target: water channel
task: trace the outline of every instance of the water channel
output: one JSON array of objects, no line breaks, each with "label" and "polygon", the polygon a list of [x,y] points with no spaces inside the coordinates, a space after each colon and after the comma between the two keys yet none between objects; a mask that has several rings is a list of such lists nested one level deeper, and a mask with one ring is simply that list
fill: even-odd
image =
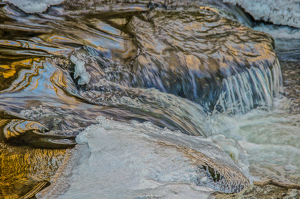
[{"label": "water channel", "polygon": [[295,75],[299,69],[298,63],[280,47],[277,51],[276,42],[269,34],[253,29],[256,22],[239,7],[219,1],[175,1],[167,3],[140,1],[133,2],[75,1],[66,0],[59,4],[50,6],[44,12],[27,13],[11,3],[1,3],[0,58],[0,152],[0,195],[4,198],[20,198],[44,182],[52,186],[38,198],[128,198],[171,197],[176,191],[179,198],[207,197],[213,191],[238,192],[255,180],[272,178],[284,182],[300,183],[299,138],[300,124],[298,102],[299,81]]}]

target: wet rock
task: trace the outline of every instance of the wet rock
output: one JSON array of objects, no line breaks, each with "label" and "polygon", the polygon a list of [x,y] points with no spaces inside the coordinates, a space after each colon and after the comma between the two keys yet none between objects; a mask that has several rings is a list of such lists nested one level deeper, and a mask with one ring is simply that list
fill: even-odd
[{"label": "wet rock", "polygon": [[[88,56],[77,53],[76,55],[80,63],[86,63],[81,67],[85,67],[80,71],[87,71],[91,78],[83,85],[79,84],[86,75],[86,73],[80,75],[73,81],[76,83],[82,97],[90,103],[114,108],[122,107],[123,111],[122,115],[118,114],[116,115],[110,110],[113,118],[124,120],[125,118],[130,120],[133,119],[139,121],[149,121],[161,127],[166,127],[173,130],[179,130],[186,134],[193,135],[199,135],[206,136],[205,132],[202,131],[202,125],[205,120],[206,114],[203,108],[198,104],[182,98],[165,93],[160,92],[155,89],[149,89],[131,88],[130,84],[133,74],[125,67],[108,59],[95,56]],[[180,104],[185,104],[185,112],[177,108]],[[181,121],[182,116],[185,118],[185,122]],[[74,74],[79,73],[75,68]],[[76,61],[74,64],[79,65]]]},{"label": "wet rock", "polygon": [[254,186],[250,186],[246,188],[242,191],[236,194],[221,194],[216,196],[216,199],[253,199],[257,198],[266,199],[272,198],[277,199],[296,199],[300,197],[300,191],[296,189],[291,189],[281,188],[276,186],[270,185],[268,185],[264,187]]},{"label": "wet rock", "polygon": [[[94,83],[103,78],[114,83],[136,88],[155,88],[162,92],[169,93],[195,101],[205,107],[206,111],[212,111],[216,107],[219,111],[230,110],[234,112],[246,112],[258,106],[272,106],[272,98],[280,88],[280,78],[279,67],[274,50],[274,40],[268,35],[261,32],[255,31],[222,13],[222,5],[218,10],[207,2],[208,6],[201,6],[194,4],[182,7],[181,2],[174,2],[165,7],[157,7],[144,10],[138,6],[148,6],[144,1],[140,4],[126,3],[116,4],[112,2],[96,1],[65,1],[58,6],[53,6],[46,12],[40,15],[27,14],[8,3],[1,11],[14,24],[3,24],[3,31],[10,31],[9,41],[5,40],[0,43],[6,59],[12,59],[14,53],[19,53],[19,58],[34,57],[63,56],[71,60],[75,69],[69,68],[67,69],[78,87],[87,84]],[[97,57],[91,65],[102,70],[87,70],[83,67],[86,63],[82,60],[86,55]],[[3,76],[12,79],[18,68],[11,64],[5,64]],[[16,40],[21,36],[28,36],[28,40]],[[112,8],[114,15],[105,15],[106,11],[112,12]],[[115,23],[116,19],[123,21],[122,23]],[[14,50],[7,50],[8,46]],[[127,13],[124,18],[123,13]],[[89,72],[98,72],[93,74]]]},{"label": "wet rock", "polygon": [[[72,128],[77,130],[93,123],[88,106],[102,114],[111,116],[122,122],[128,122],[133,119],[141,121],[152,121],[162,127],[169,127],[173,130],[180,130],[190,135],[205,135],[201,128],[203,121],[207,115],[200,105],[179,97],[185,97],[200,103],[208,109],[213,110],[221,93],[234,98],[229,104],[242,104],[249,99],[237,99],[242,95],[236,95],[242,83],[255,86],[247,87],[254,93],[248,92],[255,102],[249,109],[259,106],[259,102],[265,100],[255,89],[268,90],[267,97],[272,98],[280,76],[272,38],[266,34],[251,30],[214,7],[204,6],[183,6],[180,1],[165,6],[159,2],[148,7],[148,1],[135,1],[109,2],[89,1],[66,1],[40,14],[29,14],[10,4],[1,7],[1,14],[6,22],[1,25],[0,35],[4,38],[0,41],[1,55],[5,63],[0,65],[1,97],[1,106],[14,108],[18,110],[32,110],[39,104],[48,104],[33,111],[23,112],[26,116],[45,123],[50,126],[53,133],[57,131],[62,134],[78,134]],[[105,194],[115,193],[122,197],[125,185],[132,182],[132,195],[139,197],[148,197],[152,192],[144,193],[153,187],[156,197],[167,194],[182,195],[193,192],[193,197],[198,193],[206,193],[212,190],[198,188],[204,186],[227,192],[237,192],[249,184],[248,179],[228,155],[214,144],[210,143],[217,152],[214,155],[211,148],[198,148],[205,146],[199,137],[190,137],[177,133],[168,133],[167,129],[155,129],[158,133],[152,133],[148,128],[151,124],[129,127],[128,123],[115,128],[104,122],[101,126],[91,126],[92,131],[86,133],[79,142],[86,147],[85,157],[89,164],[80,163],[86,182],[81,184],[86,187],[90,181],[94,185],[109,183],[108,189],[115,188],[115,183],[119,183],[120,191],[108,190]],[[229,153],[235,152],[235,161],[238,154],[234,148],[223,146]],[[51,110],[47,115],[48,107],[69,107],[63,110]],[[258,79],[267,82],[268,86],[261,85]],[[119,167],[120,160],[124,160],[125,167]],[[226,90],[223,83],[228,79],[229,83]],[[235,93],[225,93],[231,88]],[[137,185],[143,190],[137,193]],[[234,78],[242,73],[240,80]],[[117,176],[111,179],[107,174]],[[178,182],[188,183],[176,186]],[[92,166],[85,171],[84,166]],[[59,57],[64,61],[55,61]],[[94,164],[92,160],[101,160]],[[103,175],[106,180],[99,180]],[[103,191],[97,186],[96,191]],[[125,179],[128,175],[134,178]],[[140,131],[133,130],[140,127]],[[141,174],[135,178],[136,173]],[[195,141],[195,147],[191,147]],[[82,149],[76,148],[77,152]]]},{"label": "wet rock", "polygon": [[287,193],[284,195],[283,199],[289,199],[300,198],[300,191],[296,189],[289,189]]},{"label": "wet rock", "polygon": [[265,181],[254,181],[254,185],[250,186],[246,188],[240,192],[235,194],[219,194],[217,193],[216,199],[228,199],[232,198],[241,199],[259,198],[266,199],[270,198],[279,199],[295,199],[300,197],[300,186],[296,184],[291,184],[281,183],[277,181],[271,180],[267,180]]},{"label": "wet rock", "polygon": [[291,100],[292,103],[290,108],[290,112],[293,113],[299,113],[300,109],[300,85],[300,80],[298,76],[300,73],[300,62],[298,61],[281,61],[282,69],[283,76],[285,80],[283,83],[285,90],[284,95]]},{"label": "wet rock", "polygon": [[45,180],[49,180],[55,173],[59,167],[62,163],[66,150],[33,149],[28,147],[14,146],[8,146],[0,142],[0,161],[3,162],[0,166],[0,193],[1,197],[5,198],[6,197],[19,198],[23,196],[28,192],[39,182]]},{"label": "wet rock", "polygon": [[[187,98],[200,104],[208,110],[213,110],[221,95],[228,96],[227,102],[231,99],[233,104],[242,104],[241,107],[231,107],[230,103],[221,107],[224,109],[241,109],[242,112],[247,112],[251,107],[242,108],[246,104],[252,100],[252,108],[261,105],[266,102],[265,106],[270,106],[273,90],[265,96],[261,94],[254,87],[244,93],[252,93],[251,96],[246,96],[247,100],[242,98],[247,94],[240,94],[238,90],[248,89],[243,87],[243,82],[256,83],[260,78],[256,78],[251,74],[255,72],[257,77],[266,70],[274,70],[274,76],[264,82],[276,81],[277,77],[276,67],[277,59],[274,52],[273,39],[268,35],[264,33],[255,31],[232,20],[224,17],[210,10],[202,9],[198,10],[194,9],[188,9],[176,11],[155,11],[144,15],[144,18],[140,17],[133,17],[128,25],[128,29],[135,37],[140,52],[133,63],[133,69],[135,73],[132,83],[134,87],[153,87],[163,92],[171,93],[181,97]],[[272,90],[272,86],[268,85],[262,86],[262,82],[258,82],[258,87],[271,87],[267,90]],[[224,79],[228,79],[229,83],[225,84]],[[277,82],[273,82],[275,88],[277,88]],[[242,74],[246,77],[238,79]],[[237,89],[231,93],[232,87]],[[261,77],[267,78],[268,74]],[[230,77],[236,78],[231,80]]]}]

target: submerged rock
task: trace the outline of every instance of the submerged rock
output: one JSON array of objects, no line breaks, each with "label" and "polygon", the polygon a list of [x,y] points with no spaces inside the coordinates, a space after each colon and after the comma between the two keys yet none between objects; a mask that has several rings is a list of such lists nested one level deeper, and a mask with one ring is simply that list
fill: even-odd
[{"label": "submerged rock", "polygon": [[[140,4],[126,3],[114,4],[110,2],[92,1],[91,6],[86,2],[73,2],[65,1],[58,6],[53,6],[41,15],[33,15],[27,14],[8,4],[1,9],[9,20],[15,20],[14,25],[4,24],[3,30],[12,32],[11,41],[4,40],[1,44],[3,48],[12,47],[13,51],[3,50],[6,59],[11,59],[11,53],[18,53],[21,57],[50,56],[64,56],[76,65],[67,69],[79,89],[86,85],[90,88],[101,79],[132,88],[155,88],[159,90],[192,100],[200,104],[208,111],[212,111],[216,108],[220,111],[228,110],[234,113],[241,112],[245,113],[258,106],[264,106],[271,107],[273,98],[282,87],[280,69],[274,50],[274,41],[269,35],[254,30],[241,24],[230,16],[222,13],[226,9],[221,6],[217,10],[210,2],[206,2],[209,6],[198,6],[194,4],[182,6],[179,2],[173,2],[164,6],[148,4],[142,0]],[[95,63],[91,66],[98,70],[89,70],[85,68],[85,64],[89,64],[87,60],[80,60],[80,54],[94,56]],[[20,36],[20,29],[28,37],[28,41],[16,39]],[[108,11],[114,13],[110,15],[105,15]],[[24,22],[29,25],[24,26]]]},{"label": "submerged rock", "polygon": [[[76,144],[74,136],[56,135],[45,134],[45,131],[49,130],[43,125],[37,122],[21,119],[2,119],[8,116],[6,115],[0,115],[0,142],[6,141],[17,144],[26,143],[24,144],[29,144],[36,147],[47,148],[67,148],[72,147]],[[8,115],[12,117],[12,114]]]},{"label": "submerged rock", "polygon": [[[128,25],[129,32],[134,35],[140,52],[133,63],[133,70],[135,74],[132,81],[133,87],[154,87],[163,92],[171,93],[182,97],[187,98],[200,104],[208,110],[213,110],[218,102],[223,110],[228,110],[246,112],[253,108],[261,105],[272,106],[272,100],[273,96],[280,85],[277,79],[279,74],[273,73],[270,71],[276,71],[277,60],[274,50],[274,46],[273,39],[268,35],[264,33],[255,31],[232,20],[224,17],[210,10],[202,9],[188,9],[176,11],[158,11],[145,14],[143,19],[134,16]],[[265,87],[265,93],[260,93],[259,87]],[[254,87],[247,84],[258,84]],[[225,100],[224,105],[219,102]]]},{"label": "submerged rock", "polygon": [[62,149],[58,150],[42,149],[33,149],[28,147],[14,146],[8,146],[0,142],[0,193],[1,197],[21,198],[23,196],[28,192],[36,185],[40,182],[45,180],[49,181],[54,174],[62,163],[66,152],[66,150]]},{"label": "submerged rock", "polygon": [[[53,182],[45,196],[69,198],[80,197],[129,197],[144,198],[153,195],[157,197],[186,196],[192,198],[197,194],[208,195],[213,189],[226,192],[238,192],[250,184],[238,165],[241,154],[234,142],[221,138],[215,138],[214,142],[201,136],[193,137],[188,135],[206,135],[202,128],[209,111],[217,109],[221,111],[246,112],[258,106],[272,107],[272,99],[281,89],[281,79],[280,66],[275,55],[273,39],[268,35],[251,29],[240,24],[234,17],[224,14],[221,7],[192,5],[182,6],[180,1],[168,4],[160,2],[136,1],[132,2],[80,1],[65,1],[59,5],[52,6],[41,14],[29,14],[10,4],[3,4],[0,11],[5,23],[1,24],[0,56],[3,61],[0,66],[0,105],[3,110],[14,110],[23,114],[25,121],[12,121],[11,127],[17,126],[23,122],[27,125],[27,120],[43,123],[50,128],[49,137],[75,135],[84,128],[89,126],[76,140],[81,144],[74,149],[74,157],[61,177],[64,181]],[[133,120],[141,122],[150,121],[156,125],[182,131],[185,135],[147,124],[127,124]],[[99,115],[112,117],[119,122],[99,118],[101,124],[90,126],[94,121],[95,112]],[[28,137],[29,141],[35,141],[32,137]],[[215,143],[222,144],[222,149]],[[222,150],[229,152],[231,157]]]}]

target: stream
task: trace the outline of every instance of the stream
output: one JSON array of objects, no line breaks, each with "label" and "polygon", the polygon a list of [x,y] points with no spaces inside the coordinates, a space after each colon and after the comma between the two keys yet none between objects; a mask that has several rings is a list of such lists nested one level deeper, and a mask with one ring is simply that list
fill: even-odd
[{"label": "stream", "polygon": [[286,183],[300,183],[300,154],[299,133],[300,127],[298,93],[299,81],[296,76],[299,70],[296,47],[291,38],[273,38],[264,29],[264,25],[253,27],[258,24],[239,7],[220,1],[173,1],[167,2],[149,1],[76,1],[66,0],[48,7],[45,11],[33,13],[24,11],[12,3],[0,3],[0,161],[0,198],[19,198],[34,192],[42,182],[47,182],[48,187],[37,194],[37,198],[133,198],[137,199],[156,198],[207,198],[215,191],[229,193],[238,192],[256,180],[273,179]]}]

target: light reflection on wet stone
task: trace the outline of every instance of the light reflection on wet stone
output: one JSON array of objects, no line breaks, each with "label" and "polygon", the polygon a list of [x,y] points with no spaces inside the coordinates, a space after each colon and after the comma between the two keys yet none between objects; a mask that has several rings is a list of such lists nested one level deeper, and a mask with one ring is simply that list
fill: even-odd
[{"label": "light reflection on wet stone", "polygon": [[[101,115],[128,122],[132,120],[150,121],[159,126],[181,131],[190,135],[207,135],[200,129],[208,111],[212,111],[221,92],[223,79],[240,73],[249,68],[262,64],[271,69],[277,58],[273,51],[273,41],[271,37],[241,25],[217,8],[203,7],[195,7],[191,9],[177,9],[181,2],[170,3],[164,7],[160,3],[151,5],[147,3],[135,4],[109,4],[101,3],[88,6],[85,1],[66,1],[60,5],[53,6],[42,14],[27,14],[10,4],[6,4],[0,11],[7,23],[1,24],[0,57],[3,61],[0,66],[0,80],[1,84],[0,109],[23,114],[22,121],[13,120],[6,123],[5,118],[0,118],[7,130],[9,122],[17,125],[21,123],[39,122],[50,129],[44,135],[76,135],[86,127],[94,123],[95,116]],[[35,183],[49,178],[53,175],[64,155],[64,150],[35,149],[24,147],[9,146],[2,148],[3,160],[9,159],[9,165],[2,175],[6,182],[6,195],[13,194],[14,187],[25,186],[32,187]],[[159,9],[174,6],[175,11],[165,11]],[[17,175],[7,182],[10,172]],[[24,166],[20,166],[22,161],[29,159]],[[21,179],[17,183],[22,185],[15,185],[14,179]],[[187,98],[197,102],[197,104],[181,97]],[[146,88],[157,88],[151,90]]]},{"label": "light reflection on wet stone", "polygon": [[67,150],[58,150],[36,149],[32,149],[27,147],[11,146],[7,146],[0,143],[0,193],[1,197],[8,198],[18,198],[24,195],[32,189],[34,185],[41,181],[45,180],[49,181],[61,164],[64,158],[65,152]]}]

